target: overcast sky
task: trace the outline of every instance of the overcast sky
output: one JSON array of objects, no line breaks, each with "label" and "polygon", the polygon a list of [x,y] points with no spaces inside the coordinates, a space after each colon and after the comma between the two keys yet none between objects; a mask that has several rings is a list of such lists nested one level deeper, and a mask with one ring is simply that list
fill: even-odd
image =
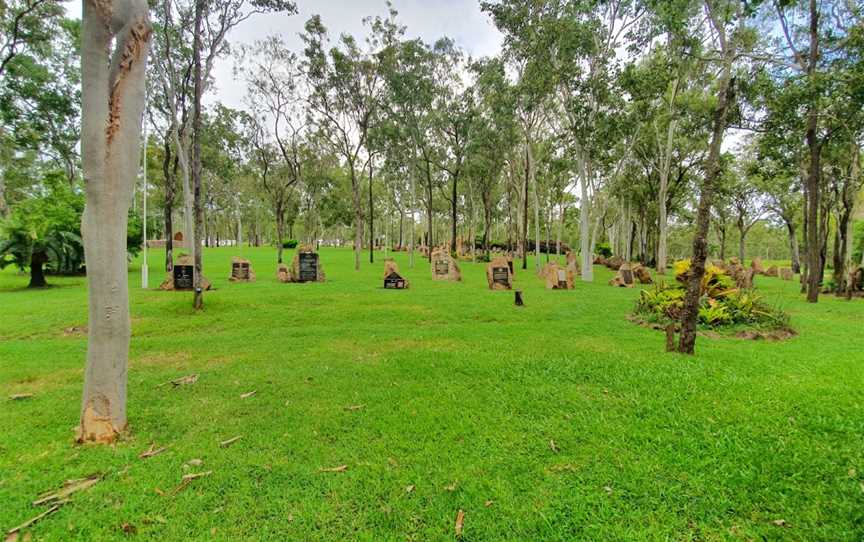
[{"label": "overcast sky", "polygon": [[[450,37],[470,55],[476,57],[496,54],[501,45],[502,37],[488,16],[480,11],[479,0],[393,0],[393,5],[399,13],[398,21],[407,28],[408,38],[418,37],[430,43],[444,36]],[[303,50],[299,35],[307,19],[314,14],[319,14],[333,39],[346,32],[360,38],[366,35],[366,29],[362,23],[363,17],[386,14],[386,6],[384,0],[297,0],[299,14],[291,16],[270,14],[254,16],[235,29],[229,36],[230,43],[252,43],[269,35],[280,34],[299,53]],[[233,77],[233,58],[226,58],[216,65],[214,74],[216,87],[207,101],[217,100],[232,108],[243,108],[244,85]],[[66,4],[70,15],[80,19],[82,0],[72,0]]]}]

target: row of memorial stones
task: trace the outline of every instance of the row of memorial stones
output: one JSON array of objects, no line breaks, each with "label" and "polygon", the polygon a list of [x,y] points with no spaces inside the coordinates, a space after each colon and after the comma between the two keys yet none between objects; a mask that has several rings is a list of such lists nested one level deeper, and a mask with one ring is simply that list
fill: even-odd
[{"label": "row of memorial stones", "polygon": [[[324,282],[326,278],[318,254],[312,248],[302,247],[295,256],[290,267],[280,263],[277,269],[277,277],[280,282]],[[568,251],[566,265],[562,266],[555,262],[546,263],[539,275],[545,282],[548,289],[573,289],[575,275],[579,273],[579,268],[574,255]],[[498,254],[487,266],[487,279],[489,288],[495,290],[512,289],[514,272],[512,255]],[[182,255],[176,261],[173,271],[159,287],[164,290],[193,290],[194,262],[190,256]],[[457,261],[444,248],[438,248],[432,251],[432,276],[434,280],[462,281],[462,275]],[[409,287],[409,281],[400,275],[398,265],[392,260],[387,260],[385,263],[384,284],[385,289],[405,289]],[[234,282],[253,282],[256,278],[250,260],[234,257],[232,261],[232,270],[230,280]],[[209,291],[211,284],[202,276],[202,288]]]}]

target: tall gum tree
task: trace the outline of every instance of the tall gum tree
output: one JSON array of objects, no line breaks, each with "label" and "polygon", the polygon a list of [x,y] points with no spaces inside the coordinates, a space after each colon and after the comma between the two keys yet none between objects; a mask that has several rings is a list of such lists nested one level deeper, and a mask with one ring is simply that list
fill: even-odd
[{"label": "tall gum tree", "polygon": [[83,5],[82,28],[82,160],[87,200],[82,222],[88,282],[89,322],[87,360],[78,441],[110,442],[127,427],[126,404],[127,369],[130,333],[126,240],[128,210],[132,202],[138,162],[145,88],[146,64],[151,35],[147,0],[84,0]]}]

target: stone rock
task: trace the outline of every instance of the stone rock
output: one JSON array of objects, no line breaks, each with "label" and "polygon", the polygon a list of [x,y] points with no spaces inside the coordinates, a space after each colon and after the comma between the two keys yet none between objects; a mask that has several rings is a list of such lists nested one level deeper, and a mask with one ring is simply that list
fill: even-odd
[{"label": "stone rock", "polygon": [[791,268],[785,267],[779,269],[779,275],[781,279],[788,281],[792,281],[794,278],[794,274]]},{"label": "stone rock", "polygon": [[293,259],[289,272],[289,277],[288,282],[325,282],[326,278],[318,254],[312,246],[302,246],[297,251]]},{"label": "stone rock", "polygon": [[616,276],[609,281],[609,285],[619,287],[634,288],[634,276],[633,267],[628,261],[619,265]]},{"label": "stone rock", "polygon": [[291,277],[289,269],[284,263],[280,263],[277,268],[277,278],[279,282],[283,283],[287,283],[291,281]]},{"label": "stone rock", "polygon": [[566,268],[570,271],[575,275],[579,275],[581,273],[580,266],[577,259],[576,255],[571,251],[567,251],[566,256]]},{"label": "stone rock", "polygon": [[617,271],[626,263],[621,257],[617,256],[612,256],[606,260],[606,265],[609,269]]},{"label": "stone rock", "polygon": [[779,275],[779,271],[777,267],[775,266],[770,266],[764,271],[763,275],[767,277],[778,277]]},{"label": "stone rock", "polygon": [[765,269],[763,266],[761,258],[755,257],[751,263],[751,267],[756,274],[765,275]]},{"label": "stone rock", "polygon": [[487,266],[486,275],[487,273],[487,281],[490,289],[495,290],[508,290],[512,289],[513,279],[513,273],[511,269],[512,259],[509,263],[506,257],[497,257],[492,259]]},{"label": "stone rock", "polygon": [[[192,291],[193,287],[192,282],[194,274],[194,258],[190,255],[182,254],[175,260],[172,272],[167,273],[164,281],[160,285],[158,289],[168,291]],[[202,274],[201,279],[201,288],[206,291],[212,289],[212,284]]]},{"label": "stone rock", "polygon": [[640,284],[653,284],[653,279],[651,275],[649,270],[645,267],[641,265],[637,264],[632,264],[633,272]]},{"label": "stone rock", "polygon": [[433,280],[462,281],[461,272],[457,262],[450,254],[447,250],[440,247],[433,250],[432,255],[431,270]]},{"label": "stone rock", "polygon": [[399,274],[398,264],[393,259],[387,259],[385,262],[384,273],[383,277],[385,289],[408,289],[410,285],[410,282]]},{"label": "stone rock", "polygon": [[565,267],[555,262],[549,262],[540,270],[540,276],[544,281],[547,289],[573,289],[575,276],[573,268],[569,266]]},{"label": "stone rock", "polygon": [[256,278],[253,268],[249,260],[238,257],[232,257],[232,271],[229,280],[233,282],[254,282]]}]

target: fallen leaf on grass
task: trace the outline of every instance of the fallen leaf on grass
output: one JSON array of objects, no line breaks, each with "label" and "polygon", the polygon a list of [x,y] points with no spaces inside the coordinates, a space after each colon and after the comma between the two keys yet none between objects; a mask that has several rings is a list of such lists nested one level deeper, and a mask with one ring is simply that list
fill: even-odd
[{"label": "fallen leaf on grass", "polygon": [[133,525],[127,522],[126,522],[121,525],[121,529],[124,533],[129,534],[136,534],[137,532],[137,528]]},{"label": "fallen leaf on grass", "polygon": [[454,482],[446,486],[445,487],[444,489],[450,492],[451,492],[455,491],[458,485],[458,481],[454,481]]},{"label": "fallen leaf on grass", "polygon": [[549,444],[552,451],[557,454],[560,450],[559,449],[556,445],[554,441],[555,440],[550,439]]},{"label": "fallen leaf on grass", "polygon": [[779,527],[784,527],[788,526],[787,522],[783,519],[777,519],[772,521],[772,524]]},{"label": "fallen leaf on grass", "polygon": [[86,478],[80,479],[67,480],[59,491],[45,495],[33,502],[33,506],[39,506],[64,500],[72,494],[90,488],[101,480],[101,475],[96,474]]},{"label": "fallen leaf on grass", "polygon": [[414,491],[415,487],[414,485],[407,485],[405,489],[406,493],[410,493]]},{"label": "fallen leaf on grass", "polygon": [[603,489],[608,493],[606,494],[611,494],[613,491],[612,487],[608,486],[604,486],[604,488]]},{"label": "fallen leaf on grass", "polygon": [[199,375],[197,374],[192,374],[186,376],[169,381],[159,385],[156,387],[161,387],[170,384],[176,387],[193,384],[197,382]]},{"label": "fallen leaf on grass", "polygon": [[146,459],[160,454],[166,451],[166,447],[155,448],[155,444],[151,444],[148,450],[141,453],[138,457],[141,459]]},{"label": "fallen leaf on grass", "polygon": [[195,458],[197,459],[192,459],[187,462],[186,465],[194,467],[198,467],[202,465],[203,465],[203,461],[200,459]]},{"label": "fallen leaf on grass", "polygon": [[493,500],[488,500],[484,502],[484,506],[487,507],[487,508],[492,506],[494,502]]},{"label": "fallen leaf on grass", "polygon": [[230,439],[220,442],[220,447],[225,448],[226,448],[230,446],[238,441],[243,437],[241,436],[237,436]]},{"label": "fallen leaf on grass", "polygon": [[252,391],[250,392],[244,393],[240,395],[241,400],[242,399],[245,399],[253,396],[258,392],[256,391]]},{"label": "fallen leaf on grass", "polygon": [[7,535],[6,540],[17,540],[17,536],[20,531],[27,528],[60,509],[60,507],[68,501],[61,501],[56,503],[42,513],[34,517],[22,524],[7,531]]},{"label": "fallen leaf on grass", "polygon": [[346,406],[343,410],[350,411],[357,411],[362,409],[366,406],[362,404],[358,404],[360,405],[354,405]]},{"label": "fallen leaf on grass", "polygon": [[165,492],[158,487],[155,487],[154,490],[155,493],[161,496],[165,496]]},{"label": "fallen leaf on grass", "polygon": [[347,470],[349,466],[345,465],[339,465],[339,466],[327,468],[321,468],[320,467],[319,472],[343,472]]},{"label": "fallen leaf on grass", "polygon": [[23,393],[19,394],[15,394],[10,396],[10,400],[15,401],[17,401],[29,399],[34,397],[34,394],[30,393]]},{"label": "fallen leaf on grass", "polygon": [[463,510],[460,509],[457,514],[455,522],[455,533],[457,538],[462,536],[464,522],[464,518],[465,514]]},{"label": "fallen leaf on grass", "polygon": [[186,487],[193,481],[197,479],[211,475],[213,471],[205,471],[205,472],[189,474],[183,476],[179,485],[172,491],[171,495],[173,496],[180,492]]}]

